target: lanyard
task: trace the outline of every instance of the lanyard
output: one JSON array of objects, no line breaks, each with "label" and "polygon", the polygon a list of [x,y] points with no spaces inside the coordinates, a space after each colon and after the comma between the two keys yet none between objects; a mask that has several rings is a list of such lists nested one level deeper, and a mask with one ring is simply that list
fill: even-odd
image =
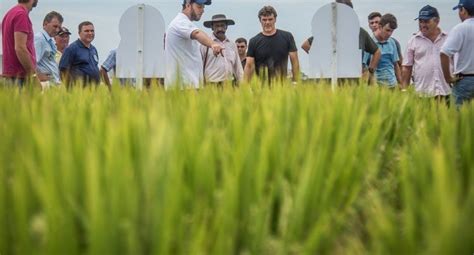
[{"label": "lanyard", "polygon": [[55,46],[52,42],[52,38],[49,38],[49,39],[43,34],[44,39],[45,39],[51,48],[52,50],[53,55],[55,55],[57,50]]}]

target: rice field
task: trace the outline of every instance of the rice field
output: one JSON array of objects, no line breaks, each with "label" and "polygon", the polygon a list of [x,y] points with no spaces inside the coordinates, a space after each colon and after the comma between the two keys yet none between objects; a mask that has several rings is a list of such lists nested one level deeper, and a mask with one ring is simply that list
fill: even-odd
[{"label": "rice field", "polygon": [[156,88],[140,92],[115,86],[111,94],[104,86],[97,89],[51,89],[43,93],[31,87],[20,90],[0,86],[0,254],[239,254],[474,254],[474,103],[458,109],[419,97],[412,91],[404,93],[375,87],[357,86],[340,87],[334,93],[328,85],[308,83],[296,86],[279,84],[269,88],[254,81],[239,88],[207,88],[196,91],[166,91]]}]

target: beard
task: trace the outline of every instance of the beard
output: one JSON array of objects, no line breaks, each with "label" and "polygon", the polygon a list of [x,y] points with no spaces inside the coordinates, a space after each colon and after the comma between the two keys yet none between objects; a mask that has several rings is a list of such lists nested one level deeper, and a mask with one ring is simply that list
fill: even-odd
[{"label": "beard", "polygon": [[32,5],[33,8],[37,6],[38,0],[35,0]]},{"label": "beard", "polygon": [[200,15],[198,16],[194,10],[195,9],[192,9],[191,16],[191,21],[199,21],[201,17]]}]

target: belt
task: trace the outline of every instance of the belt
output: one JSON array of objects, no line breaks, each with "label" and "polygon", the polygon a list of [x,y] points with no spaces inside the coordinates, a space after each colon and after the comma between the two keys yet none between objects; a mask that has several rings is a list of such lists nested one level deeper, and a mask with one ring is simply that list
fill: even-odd
[{"label": "belt", "polygon": [[458,76],[461,77],[474,77],[474,74],[467,74],[459,73]]}]

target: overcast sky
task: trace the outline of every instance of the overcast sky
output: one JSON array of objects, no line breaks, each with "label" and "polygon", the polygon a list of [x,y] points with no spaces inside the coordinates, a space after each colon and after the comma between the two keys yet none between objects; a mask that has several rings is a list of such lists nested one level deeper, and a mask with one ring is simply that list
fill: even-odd
[{"label": "overcast sky", "polygon": [[[117,46],[120,40],[118,25],[121,15],[130,7],[138,3],[148,4],[158,9],[162,14],[167,25],[180,10],[180,0],[146,0],[142,1],[128,0],[39,0],[38,6],[30,14],[35,31],[40,31],[42,27],[42,20],[49,11],[55,10],[61,13],[65,19],[63,24],[69,28],[73,34],[71,40],[77,39],[77,26],[81,21],[90,20],[95,24],[96,32],[96,38],[93,42],[98,49],[101,63],[105,58],[109,51]],[[258,10],[264,5],[273,5],[278,11],[277,27],[292,32],[298,47],[311,33],[311,21],[316,11],[325,4],[333,2],[330,0],[213,0],[213,4],[206,7],[202,20],[196,24],[208,33],[210,30],[202,27],[202,22],[209,19],[213,14],[222,13],[235,20],[236,25],[228,28],[228,37],[232,39],[239,37],[251,38],[261,30],[257,17]],[[441,27],[447,32],[456,24],[460,22],[456,12],[451,9],[459,0],[353,0],[355,10],[359,17],[361,26],[367,28],[367,15],[374,10],[383,13],[392,13],[398,18],[399,27],[393,35],[401,42],[403,49],[411,35],[418,30],[418,22],[414,21],[420,8],[428,4],[438,8],[441,15]],[[17,0],[0,0],[0,7],[2,18],[4,12],[16,4]],[[307,55],[300,51],[300,60],[303,71],[308,67]]]}]

